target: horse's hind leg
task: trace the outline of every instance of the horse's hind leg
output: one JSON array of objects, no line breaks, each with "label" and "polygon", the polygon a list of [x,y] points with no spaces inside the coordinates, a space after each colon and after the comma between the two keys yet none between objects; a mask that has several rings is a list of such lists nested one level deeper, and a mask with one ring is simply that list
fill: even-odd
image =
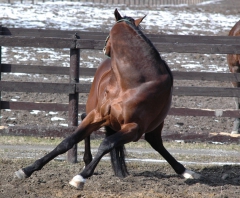
[{"label": "horse's hind leg", "polygon": [[[129,175],[125,161],[125,149],[124,145],[121,145],[116,147],[110,151],[111,161],[112,166],[115,176],[122,178],[123,178]],[[113,134],[117,132],[113,130],[109,127],[105,127],[106,131],[106,137],[113,135]]]},{"label": "horse's hind leg", "polygon": [[164,157],[166,161],[170,164],[177,174],[181,175],[186,178],[192,178],[196,179],[200,178],[200,175],[192,171],[188,170],[180,163],[167,151],[163,145],[162,141],[161,132],[163,127],[163,123],[159,126],[153,131],[145,134],[145,138],[148,143],[158,152]]}]

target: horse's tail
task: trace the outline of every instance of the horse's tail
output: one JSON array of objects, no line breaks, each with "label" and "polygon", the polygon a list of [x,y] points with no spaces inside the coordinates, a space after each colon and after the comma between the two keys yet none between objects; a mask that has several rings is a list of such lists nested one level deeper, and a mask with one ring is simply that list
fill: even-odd
[{"label": "horse's tail", "polygon": [[[126,164],[125,159],[125,149],[124,145],[121,145],[117,147],[110,151],[111,161],[112,167],[115,174],[115,176],[122,178],[123,178],[129,175]],[[115,133],[116,132],[109,127],[105,127],[106,131],[106,137],[111,135]]]}]

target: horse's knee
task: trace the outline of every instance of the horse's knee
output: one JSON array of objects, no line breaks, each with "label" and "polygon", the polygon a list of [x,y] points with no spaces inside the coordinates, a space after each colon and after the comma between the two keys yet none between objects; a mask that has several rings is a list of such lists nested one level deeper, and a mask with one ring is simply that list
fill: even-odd
[{"label": "horse's knee", "polygon": [[105,138],[100,145],[98,149],[98,151],[99,151],[105,154],[112,150],[113,149],[115,144],[114,143],[114,142],[108,140],[108,138]]},{"label": "horse's knee", "polygon": [[59,154],[57,155],[62,154],[66,152],[70,149],[76,144],[78,143],[77,137],[76,139],[74,136],[70,136],[66,138],[52,151],[58,152],[56,153]]}]

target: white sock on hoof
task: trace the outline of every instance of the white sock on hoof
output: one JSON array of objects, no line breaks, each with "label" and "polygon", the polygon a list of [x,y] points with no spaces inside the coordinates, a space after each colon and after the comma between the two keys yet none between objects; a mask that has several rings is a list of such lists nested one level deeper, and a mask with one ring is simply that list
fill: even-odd
[{"label": "white sock on hoof", "polygon": [[82,190],[84,185],[86,181],[86,179],[84,179],[81,175],[77,175],[73,177],[73,179],[68,183],[71,185],[80,190]]},{"label": "white sock on hoof", "polygon": [[189,179],[200,179],[201,175],[190,170],[186,169],[184,173],[182,175],[184,178]]},{"label": "white sock on hoof", "polygon": [[20,170],[16,171],[15,174],[19,179],[23,179],[27,178],[27,176],[23,171],[21,168]]}]

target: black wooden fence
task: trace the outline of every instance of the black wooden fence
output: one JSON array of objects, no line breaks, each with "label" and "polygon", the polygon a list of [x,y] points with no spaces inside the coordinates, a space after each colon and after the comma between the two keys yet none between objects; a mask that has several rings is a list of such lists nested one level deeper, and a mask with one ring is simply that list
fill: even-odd
[{"label": "black wooden fence", "polygon": [[[1,101],[0,105],[0,109],[25,110],[60,111],[69,111],[69,116],[68,127],[54,127],[34,126],[30,127],[16,126],[4,126],[0,129],[0,133],[4,135],[65,136],[71,133],[78,124],[78,111],[84,111],[84,105],[78,104],[78,93],[88,93],[90,88],[90,84],[80,84],[78,80],[80,75],[85,76],[94,75],[96,69],[90,68],[79,68],[80,54],[80,49],[85,49],[102,50],[107,34],[100,32],[82,32],[51,30],[31,29],[9,28],[0,26],[0,46],[28,47],[43,48],[68,48],[70,52],[70,67],[42,66],[8,64],[2,64],[0,59],[1,72],[51,74],[60,74],[69,75],[69,83],[54,83],[32,82],[18,82],[0,81],[0,91],[13,92],[31,92],[54,93],[64,93],[69,95],[69,104],[44,103],[24,102]],[[217,54],[240,54],[240,38],[236,37],[220,36],[195,36],[173,35],[154,35],[148,34],[147,37],[153,42],[155,46],[160,52],[171,53],[171,52],[184,53]],[[240,97],[240,88],[207,87],[175,86],[173,92],[174,95],[183,96],[200,96],[223,97]],[[174,71],[173,73],[175,80],[194,80],[217,81],[240,81],[240,74],[205,72],[186,72]],[[211,110],[184,108],[171,108],[169,115],[188,116],[209,116],[232,117],[240,117],[240,110]],[[240,141],[239,135],[234,136],[223,134],[217,134],[213,135],[205,134],[195,134],[194,136],[181,134],[170,134],[165,138],[190,139],[203,139],[223,141]],[[75,162],[76,158],[71,158],[76,154],[69,156],[69,161]],[[70,152],[76,153],[76,148]]]}]

